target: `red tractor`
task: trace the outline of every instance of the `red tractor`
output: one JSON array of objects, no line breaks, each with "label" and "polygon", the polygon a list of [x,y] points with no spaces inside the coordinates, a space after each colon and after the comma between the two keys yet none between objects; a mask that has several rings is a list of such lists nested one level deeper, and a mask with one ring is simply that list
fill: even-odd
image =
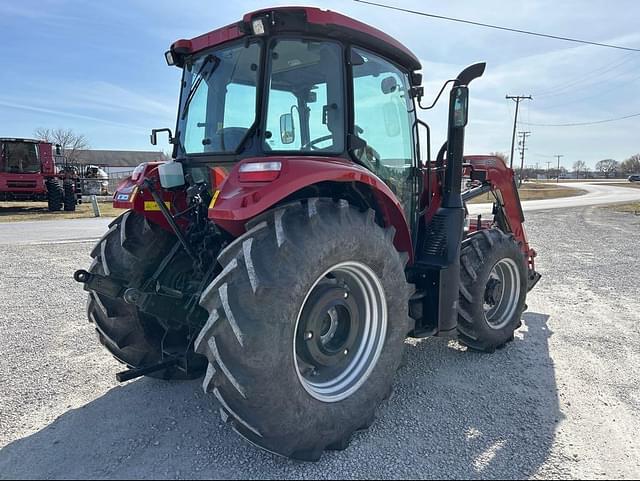
[{"label": "red tractor", "polygon": [[0,138],[0,200],[5,201],[47,201],[49,211],[75,211],[77,202],[76,186],[77,180],[57,164],[54,158],[52,144],[36,140],[12,138]]},{"label": "red tractor", "polygon": [[[336,13],[313,8],[283,7],[249,13],[239,22],[192,39],[176,41],[166,55],[167,62],[183,70],[175,137],[168,128],[152,131],[152,145],[161,130],[167,131],[174,148],[173,162],[143,164],[118,187],[113,204],[128,211],[113,222],[92,253],[91,269],[74,274],[89,293],[88,314],[103,345],[129,369],[117,375],[121,382],[145,375],[169,379],[204,378],[204,389],[218,401],[223,419],[251,443],[277,454],[303,460],[317,460],[325,449],[345,449],[353,433],[370,425],[381,402],[389,395],[407,337],[437,336],[457,339],[471,349],[491,352],[513,340],[524,310],[526,294],[540,278],[523,227],[524,218],[511,169],[493,156],[463,157],[471,81],[483,74],[485,64],[472,65],[450,82],[448,140],[431,159],[429,126],[416,117],[423,93],[419,59],[396,40],[369,26]],[[469,218],[464,202],[490,191],[496,196],[493,216]],[[421,128],[427,141],[420,143]]]}]

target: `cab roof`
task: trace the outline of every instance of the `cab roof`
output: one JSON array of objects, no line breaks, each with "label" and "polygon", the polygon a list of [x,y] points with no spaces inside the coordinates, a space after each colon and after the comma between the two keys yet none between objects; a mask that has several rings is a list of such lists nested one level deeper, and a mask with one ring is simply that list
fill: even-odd
[{"label": "cab roof", "polygon": [[43,143],[47,143],[42,141],[34,139],[16,138],[6,138],[0,137],[0,142],[13,142],[34,143],[38,143],[36,144]]},{"label": "cab roof", "polygon": [[312,7],[295,7],[279,7],[263,9],[245,14],[242,20],[191,39],[177,40],[171,47],[171,52],[180,56],[187,55],[234,40],[254,35],[252,24],[254,20],[263,19],[267,30],[266,35],[274,33],[298,33],[330,38],[345,42],[352,42],[382,55],[396,62],[410,71],[416,71],[421,69],[420,61],[408,48],[389,35],[371,26],[336,12]]}]

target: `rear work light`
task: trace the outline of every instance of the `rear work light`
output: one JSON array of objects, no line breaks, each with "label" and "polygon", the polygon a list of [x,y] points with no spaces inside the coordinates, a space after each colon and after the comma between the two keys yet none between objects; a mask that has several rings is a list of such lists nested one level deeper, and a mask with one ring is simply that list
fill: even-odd
[{"label": "rear work light", "polygon": [[282,163],[278,161],[273,161],[269,162],[258,162],[246,163],[240,166],[238,176],[240,182],[270,182],[275,180],[279,177],[282,167]]}]

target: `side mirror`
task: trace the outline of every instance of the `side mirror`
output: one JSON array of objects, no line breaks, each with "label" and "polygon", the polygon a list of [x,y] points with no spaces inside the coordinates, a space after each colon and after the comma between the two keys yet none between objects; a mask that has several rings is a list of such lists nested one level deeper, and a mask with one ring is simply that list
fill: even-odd
[{"label": "side mirror", "polygon": [[293,115],[290,113],[281,115],[280,120],[280,132],[281,142],[285,145],[292,144],[295,140],[295,129]]},{"label": "side mirror", "polygon": [[394,76],[391,76],[384,78],[381,83],[381,88],[382,92],[386,95],[392,93],[396,91],[398,87],[398,83],[395,77]]},{"label": "side mirror", "polygon": [[173,145],[174,141],[173,135],[171,129],[167,128],[163,128],[161,129],[153,129],[151,133],[150,138],[151,145],[157,145],[157,134],[161,132],[167,132],[168,134],[169,143]]},{"label": "side mirror", "polygon": [[468,122],[469,92],[467,86],[460,86],[458,87],[453,87],[452,94],[454,98],[452,117],[451,119],[453,128],[465,128]]}]

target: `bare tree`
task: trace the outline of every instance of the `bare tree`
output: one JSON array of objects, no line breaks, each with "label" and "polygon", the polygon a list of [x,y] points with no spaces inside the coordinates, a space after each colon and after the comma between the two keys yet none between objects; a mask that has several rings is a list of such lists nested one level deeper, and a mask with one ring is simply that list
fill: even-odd
[{"label": "bare tree", "polygon": [[633,174],[640,173],[640,154],[636,154],[622,162],[621,167],[621,171],[626,174]]},{"label": "bare tree", "polygon": [[573,168],[576,173],[576,178],[579,179],[580,177],[579,175],[581,171],[584,173],[586,172],[586,164],[583,160],[578,160],[573,164]]},{"label": "bare tree", "polygon": [[596,165],[596,170],[604,174],[607,179],[619,169],[619,163],[613,159],[606,159],[599,161]]},{"label": "bare tree", "polygon": [[67,160],[76,162],[81,151],[89,149],[89,142],[83,134],[79,134],[70,129],[65,129],[59,128],[55,129],[43,128],[39,128],[34,131],[35,137],[39,140],[61,146],[63,153]]},{"label": "bare tree", "polygon": [[499,158],[505,162],[505,164],[509,165],[509,161],[508,160],[509,158],[507,154],[506,153],[498,152],[493,152],[489,155]]}]

